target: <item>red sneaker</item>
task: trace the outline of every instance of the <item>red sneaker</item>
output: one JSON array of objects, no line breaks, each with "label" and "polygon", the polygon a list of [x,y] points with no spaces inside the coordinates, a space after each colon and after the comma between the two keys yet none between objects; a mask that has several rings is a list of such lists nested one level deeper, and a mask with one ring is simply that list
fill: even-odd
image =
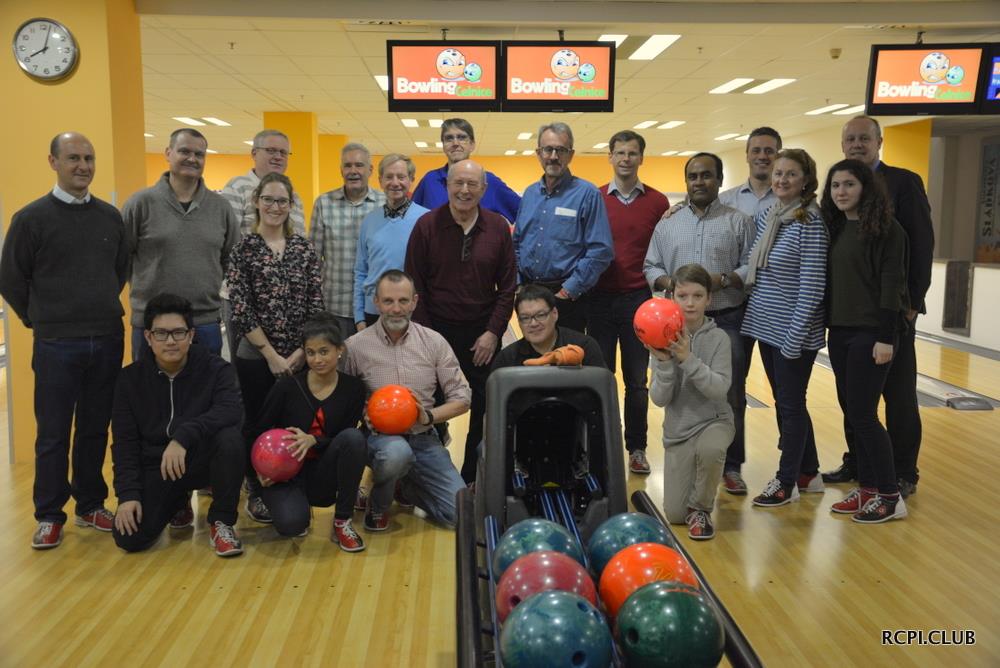
[{"label": "red sneaker", "polygon": [[190,502],[186,502],[184,506],[175,513],[168,523],[169,528],[175,530],[181,530],[193,526],[194,520],[194,513]]},{"label": "red sneaker", "polygon": [[354,511],[364,512],[367,508],[368,499],[368,495],[365,489],[359,486],[357,493],[356,499],[354,505]]},{"label": "red sneaker", "polygon": [[841,501],[833,504],[831,507],[832,512],[844,514],[855,514],[861,511],[867,502],[877,496],[876,490],[871,489],[855,488],[849,492],[848,496]]},{"label": "red sneaker", "polygon": [[364,518],[364,529],[371,532],[377,532],[386,531],[389,527],[389,518],[388,513],[375,511],[369,505]]},{"label": "red sneaker", "polygon": [[748,491],[747,486],[739,471],[725,471],[723,475],[723,485],[726,492],[735,495],[746,495]]},{"label": "red sneaker", "polygon": [[216,554],[223,557],[227,557],[239,555],[243,553],[242,544],[236,533],[235,528],[220,521],[216,521],[210,528],[210,541],[215,549]]},{"label": "red sneaker", "polygon": [[107,532],[111,532],[114,522],[114,514],[102,507],[83,515],[77,515],[75,519],[75,525],[79,527],[92,527],[100,531]]},{"label": "red sneaker", "polygon": [[715,533],[710,514],[702,510],[696,510],[690,509],[686,520],[689,530],[687,535],[694,540],[707,540],[713,538]]},{"label": "red sneaker", "polygon": [[49,549],[57,547],[62,542],[62,535],[63,523],[47,521],[42,521],[38,523],[36,531],[33,535],[32,540],[32,548],[37,549]]},{"label": "red sneaker", "polygon": [[349,552],[356,552],[363,551],[366,547],[361,537],[355,530],[350,519],[344,520],[338,520],[334,519],[331,540],[339,545],[342,550]]},{"label": "red sneaker", "polygon": [[799,477],[797,484],[800,493],[822,493],[826,490],[821,475],[818,473],[813,475],[801,474]]}]

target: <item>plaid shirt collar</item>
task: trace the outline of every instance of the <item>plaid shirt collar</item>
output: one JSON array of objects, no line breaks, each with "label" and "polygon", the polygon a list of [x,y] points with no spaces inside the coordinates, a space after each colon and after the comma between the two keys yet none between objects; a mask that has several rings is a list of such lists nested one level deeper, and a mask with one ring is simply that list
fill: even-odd
[{"label": "plaid shirt collar", "polygon": [[406,213],[412,202],[409,198],[406,198],[400,206],[394,209],[390,207],[388,203],[383,205],[384,214],[386,217],[391,219],[396,218],[402,218]]}]

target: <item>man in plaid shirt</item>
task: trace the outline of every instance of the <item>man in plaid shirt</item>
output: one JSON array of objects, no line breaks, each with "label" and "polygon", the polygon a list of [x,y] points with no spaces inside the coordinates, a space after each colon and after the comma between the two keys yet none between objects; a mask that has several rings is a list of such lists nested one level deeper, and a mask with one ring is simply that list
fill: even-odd
[{"label": "man in plaid shirt", "polygon": [[341,151],[341,169],[344,185],[318,197],[313,208],[309,237],[322,264],[324,304],[325,309],[336,316],[345,338],[356,331],[353,313],[353,284],[356,255],[361,223],[369,212],[384,205],[386,199],[383,192],[369,187],[368,181],[373,171],[369,149],[358,143],[347,143]]}]

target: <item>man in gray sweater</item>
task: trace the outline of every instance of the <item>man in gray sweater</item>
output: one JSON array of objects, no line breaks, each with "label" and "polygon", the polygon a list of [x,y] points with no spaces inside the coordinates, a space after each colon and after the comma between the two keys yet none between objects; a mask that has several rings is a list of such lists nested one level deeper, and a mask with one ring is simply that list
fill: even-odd
[{"label": "man in gray sweater", "polygon": [[199,131],[182,127],[172,133],[165,154],[170,168],[154,186],[136,193],[126,202],[122,213],[130,241],[132,265],[130,293],[133,361],[146,344],[143,335],[143,319],[146,303],[155,295],[164,292],[180,295],[193,303],[196,341],[216,354],[221,354],[222,340],[219,323],[221,304],[219,292],[231,249],[239,240],[239,223],[228,202],[220,195],[207,188],[202,177],[208,141]]}]

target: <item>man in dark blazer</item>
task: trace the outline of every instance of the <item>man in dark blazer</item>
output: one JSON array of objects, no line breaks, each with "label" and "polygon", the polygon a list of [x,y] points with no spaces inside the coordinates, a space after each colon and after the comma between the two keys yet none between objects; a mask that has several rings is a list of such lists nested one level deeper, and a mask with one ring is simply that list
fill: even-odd
[{"label": "man in dark blazer", "polygon": [[[918,313],[926,313],[924,299],[931,282],[934,238],[929,202],[920,176],[911,171],[887,165],[878,158],[883,139],[880,126],[875,119],[867,116],[857,116],[845,124],[842,133],[842,147],[845,158],[857,159],[870,165],[883,179],[891,199],[895,216],[907,234],[909,242],[908,272],[907,277],[910,306],[907,316],[908,326],[901,334],[883,392],[886,405],[886,423],[893,447],[896,472],[902,495],[906,497],[915,492],[918,479],[917,459],[920,446],[922,429],[916,393],[915,325]],[[857,478],[853,447],[853,433],[844,422],[848,448],[841,467],[823,475],[825,482],[847,482]]]}]

